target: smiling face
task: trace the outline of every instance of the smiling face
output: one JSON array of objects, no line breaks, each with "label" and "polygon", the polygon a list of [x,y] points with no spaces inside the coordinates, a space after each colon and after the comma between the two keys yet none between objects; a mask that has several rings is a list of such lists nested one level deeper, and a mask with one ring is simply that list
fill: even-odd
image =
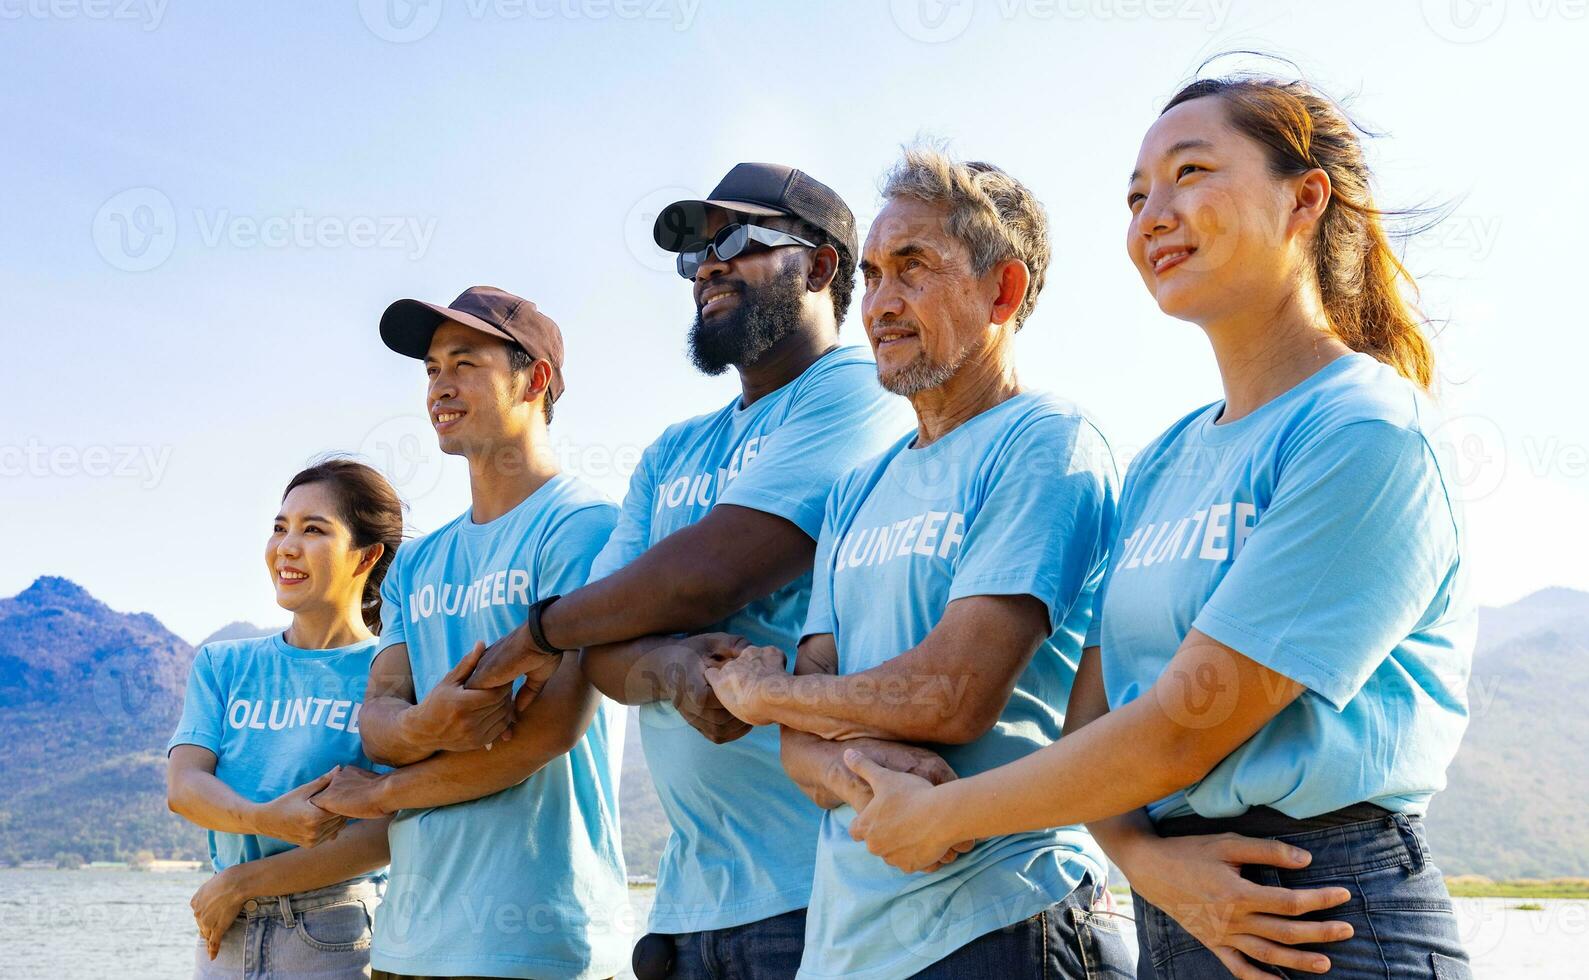
[{"label": "smiling face", "polygon": [[458,324],[445,321],[434,333],[425,360],[427,376],[427,410],[443,452],[474,458],[486,458],[500,446],[521,440],[539,409],[530,393],[535,384],[543,386],[550,375],[545,362],[537,362],[534,370],[515,374],[511,367],[508,342]]},{"label": "smiling face", "polygon": [[1184,102],[1161,115],[1144,138],[1126,196],[1131,215],[1127,233],[1128,254],[1160,308],[1171,316],[1206,325],[1242,308],[1264,308],[1295,288],[1299,276],[1307,274],[1308,256],[1303,233],[1312,224],[1297,220],[1298,180],[1273,176],[1264,148],[1232,127],[1220,97],[1203,97]]},{"label": "smiling face", "polygon": [[[690,355],[697,368],[708,375],[719,375],[731,365],[742,367],[753,364],[798,327],[809,289],[807,264],[801,257],[815,250],[794,246],[768,249],[754,244],[727,262],[710,253],[692,281],[697,313],[689,335]],[[748,222],[793,233],[791,222],[769,217],[742,217],[712,207],[708,212],[704,236],[709,239],[729,223]]]},{"label": "smiling face", "polygon": [[266,546],[265,559],[275,589],[278,606],[295,613],[311,606],[345,609],[361,597],[367,575],[377,556],[372,549],[356,549],[351,531],[340,515],[340,505],[331,486],[323,481],[295,486],[284,499]]},{"label": "smiling face", "polygon": [[891,197],[870,227],[859,268],[865,284],[861,313],[877,363],[879,381],[886,389],[906,397],[946,384],[971,356],[994,342],[1002,327],[990,322],[989,310],[1000,295],[999,266],[982,277],[975,274],[968,246],[949,232],[944,208],[911,197]]}]

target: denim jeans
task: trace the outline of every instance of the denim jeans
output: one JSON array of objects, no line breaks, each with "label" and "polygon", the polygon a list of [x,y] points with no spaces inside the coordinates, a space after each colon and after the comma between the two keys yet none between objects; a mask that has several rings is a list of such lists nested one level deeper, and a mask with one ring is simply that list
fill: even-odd
[{"label": "denim jeans", "polygon": [[[1331,959],[1330,980],[1473,980],[1468,958],[1460,943],[1458,923],[1442,875],[1430,859],[1421,818],[1392,813],[1383,818],[1277,837],[1312,854],[1310,866],[1297,871],[1248,865],[1243,876],[1263,885],[1293,888],[1344,887],[1352,894],[1349,903],[1302,917],[1313,921],[1344,921],[1353,926],[1355,936],[1345,941],[1297,947],[1323,953]],[[1140,953],[1138,976],[1141,980],[1224,980],[1231,975],[1214,955],[1161,910],[1134,896]],[[1286,976],[1313,976],[1260,964],[1260,968]]]},{"label": "denim jeans", "polygon": [[806,909],[798,909],[743,925],[675,936],[674,965],[668,980],[791,980],[798,970],[804,946]]},{"label": "denim jeans", "polygon": [[216,959],[212,961],[201,938],[196,951],[195,980],[345,980],[370,977],[371,919],[380,896],[379,886],[364,879],[278,898],[251,899],[225,935]]},{"label": "denim jeans", "polygon": [[1065,898],[1026,920],[977,938],[916,975],[913,980],[1128,980],[1136,976],[1132,953],[1113,914],[1092,910],[1103,889],[1088,877]]}]

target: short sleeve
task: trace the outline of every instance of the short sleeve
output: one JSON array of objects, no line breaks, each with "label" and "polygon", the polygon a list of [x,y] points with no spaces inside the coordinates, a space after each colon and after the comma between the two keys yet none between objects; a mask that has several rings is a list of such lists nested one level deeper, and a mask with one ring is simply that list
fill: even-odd
[{"label": "short sleeve", "polygon": [[1342,426],[1317,441],[1281,467],[1272,500],[1259,517],[1226,574],[1193,623],[1193,627],[1255,661],[1307,687],[1342,710],[1388,654],[1417,628],[1448,589],[1458,556],[1457,528],[1435,457],[1421,433],[1375,419]]},{"label": "short sleeve", "polygon": [[650,545],[651,521],[654,510],[656,458],[661,440],[657,440],[645,450],[631,478],[614,527],[589,568],[589,580],[593,581],[609,576],[637,559]]},{"label": "short sleeve", "polygon": [[377,654],[390,647],[407,642],[405,631],[406,620],[403,599],[404,591],[401,584],[405,556],[403,549],[411,545],[401,545],[381,584],[381,629],[376,650]]},{"label": "short sleeve", "polygon": [[190,666],[182,712],[177,729],[167,744],[167,754],[177,745],[192,744],[207,749],[219,756],[221,750],[226,700],[208,648],[201,648]]},{"label": "short sleeve", "polygon": [[754,456],[722,493],[718,502],[758,510],[791,521],[814,540],[820,533],[828,491],[840,476],[884,450],[906,432],[906,401],[885,391],[876,381],[875,366],[859,360],[839,364],[817,377],[793,400],[785,421],[766,437]]},{"label": "short sleeve", "polygon": [[818,536],[812,571],[812,586],[801,638],[835,632],[836,627],[832,601],[833,555],[838,534],[837,519],[840,491],[836,489],[830,495],[825,507],[825,516]]},{"label": "short sleeve", "polygon": [[978,595],[1032,595],[1046,606],[1052,631],[1061,628],[1077,599],[1093,600],[1087,588],[1101,578],[1117,503],[1115,468],[1107,444],[1091,425],[1078,416],[1043,416],[1028,423],[994,459],[986,478],[990,481],[955,561],[948,601]]},{"label": "short sleeve", "polygon": [[592,563],[608,542],[618,518],[618,509],[608,502],[581,508],[563,519],[546,537],[536,558],[536,598],[567,594],[585,585],[590,578]]}]

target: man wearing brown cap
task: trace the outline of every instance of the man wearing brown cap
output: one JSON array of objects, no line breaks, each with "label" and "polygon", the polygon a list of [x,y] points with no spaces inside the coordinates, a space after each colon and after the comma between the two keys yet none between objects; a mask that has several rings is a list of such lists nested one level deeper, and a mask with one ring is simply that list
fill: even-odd
[{"label": "man wearing brown cap", "polygon": [[375,928],[372,962],[375,977],[527,977],[584,980],[614,976],[627,956],[622,916],[628,901],[616,819],[623,718],[584,678],[577,657],[533,657],[523,681],[475,691],[463,686],[485,647],[523,622],[533,602],[580,587],[615,524],[618,508],[578,480],[558,472],[546,443],[552,403],[562,391],[563,340],[554,322],[528,301],[491,287],[474,287],[446,308],[409,299],[393,303],[380,320],[387,346],[426,364],[426,406],[443,451],[468,460],[472,507],[442,528],[401,546],[382,586],[382,632],[360,721],[363,744],[371,759],[396,768],[383,776],[345,768],[313,802],[333,812],[361,818],[390,813],[391,877]]},{"label": "man wearing brown cap", "polygon": [[[812,562],[828,493],[838,477],[902,436],[912,424],[906,405],[879,387],[874,362],[864,348],[839,346],[839,329],[853,290],[857,243],[852,212],[834,191],[799,170],[771,163],[736,165],[705,200],[677,202],[660,215],[653,232],[659,247],[677,253],[678,272],[692,286],[695,318],[689,336],[691,358],[705,374],[736,370],[742,393],[715,412],[673,424],[645,451],[630,484],[618,526],[593,568],[590,586],[532,606],[526,627],[484,657],[470,685],[499,685],[559,649],[582,648],[586,674],[607,696],[640,707],[642,745],[672,831],[660,864],[648,935],[637,948],[634,963],[640,980],[769,980],[792,977],[800,961],[821,810],[783,773],[777,726],[749,728],[724,710],[705,682],[704,669],[745,641],[781,648],[792,663],[810,593]],[[859,739],[854,746],[882,764],[908,768],[932,753],[897,744]],[[721,631],[680,640],[674,634]]]}]

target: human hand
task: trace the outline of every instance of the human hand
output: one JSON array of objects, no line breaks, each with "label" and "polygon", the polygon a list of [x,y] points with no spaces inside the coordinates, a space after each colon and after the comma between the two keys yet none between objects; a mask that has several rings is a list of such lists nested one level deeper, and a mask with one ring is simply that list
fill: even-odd
[{"label": "human hand", "polygon": [[190,903],[200,935],[204,942],[210,959],[215,959],[226,934],[237,918],[249,897],[238,886],[238,877],[235,865],[215,874],[202,885],[191,898]]},{"label": "human hand", "polygon": [[781,677],[783,683],[790,681],[784,651],[772,646],[745,646],[731,659],[710,666],[704,671],[706,681],[724,707],[734,716],[750,726],[773,724],[777,720],[771,712],[768,700],[768,682]]},{"label": "human hand", "polygon": [[258,806],[254,820],[258,833],[302,847],[309,847],[335,838],[345,824],[346,818],[340,814],[330,813],[311,802],[311,798],[326,788],[331,782],[340,767],[335,767],[325,774]]},{"label": "human hand", "polygon": [[356,819],[377,819],[386,815],[380,799],[380,791],[384,784],[384,776],[356,766],[343,766],[338,769],[327,787],[310,798],[310,802],[325,811]]},{"label": "human hand", "polygon": [[465,684],[479,665],[486,650],[485,643],[477,643],[470,653],[460,660],[414,708],[404,713],[403,722],[413,741],[431,751],[470,751],[490,744],[500,737],[512,722],[514,714],[511,686],[514,674],[500,686],[473,690]]},{"label": "human hand", "polygon": [[904,872],[934,871],[954,855],[970,850],[971,843],[944,834],[948,821],[935,811],[934,782],[914,773],[897,771],[879,764],[857,750],[846,750],[843,761],[870,789],[872,798],[850,823],[851,838],[866,843],[869,851]]},{"label": "human hand", "polygon": [[1304,914],[1332,908],[1350,900],[1350,891],[1340,887],[1297,889],[1258,885],[1242,876],[1243,865],[1263,865],[1292,869],[1305,868],[1312,860],[1307,851],[1276,840],[1224,834],[1170,838],[1142,837],[1122,856],[1121,866],[1136,893],[1168,915],[1213,952],[1238,980],[1259,980],[1279,975],[1260,968],[1259,964],[1312,973],[1325,973],[1331,965],[1326,954],[1293,947],[1345,940],[1354,935],[1351,924],[1339,921],[1319,922],[1298,918]]}]

